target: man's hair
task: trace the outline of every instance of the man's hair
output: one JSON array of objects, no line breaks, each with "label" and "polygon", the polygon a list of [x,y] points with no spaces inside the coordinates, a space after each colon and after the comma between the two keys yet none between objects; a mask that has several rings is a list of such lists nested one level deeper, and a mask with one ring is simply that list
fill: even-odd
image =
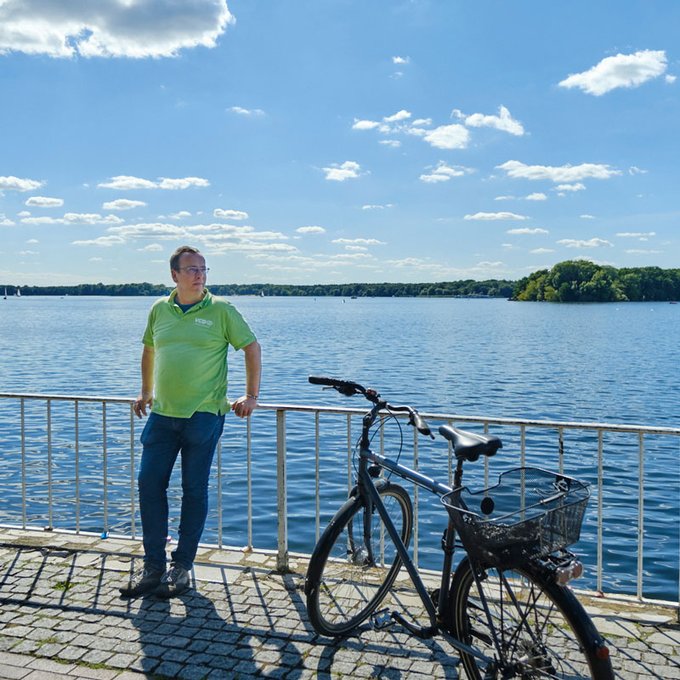
[{"label": "man's hair", "polygon": [[170,266],[171,270],[178,271],[181,255],[185,253],[196,254],[201,254],[197,248],[186,245],[177,248],[171,256],[170,259]]}]

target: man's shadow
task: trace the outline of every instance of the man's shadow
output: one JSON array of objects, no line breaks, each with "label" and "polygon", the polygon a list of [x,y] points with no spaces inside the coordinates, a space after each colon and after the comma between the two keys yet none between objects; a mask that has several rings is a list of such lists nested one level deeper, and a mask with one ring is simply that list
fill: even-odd
[{"label": "man's shadow", "polygon": [[[280,660],[285,656],[290,678],[294,678],[296,667],[301,672],[302,658],[296,648],[285,638],[267,635],[269,631],[240,625],[237,618],[239,607],[235,605],[227,582],[216,592],[213,587],[210,594],[219,604],[219,612],[214,601],[194,588],[181,596],[167,601],[148,596],[143,598],[131,621],[138,630],[143,653],[138,670],[154,677],[177,678],[184,667],[191,667],[193,677],[259,677],[280,676]],[[198,587],[206,587],[202,581]]]}]

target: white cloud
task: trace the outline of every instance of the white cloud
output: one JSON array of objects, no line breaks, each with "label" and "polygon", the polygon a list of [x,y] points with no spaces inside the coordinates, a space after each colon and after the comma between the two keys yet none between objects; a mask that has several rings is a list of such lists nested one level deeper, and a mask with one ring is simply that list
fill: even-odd
[{"label": "white cloud", "polygon": [[665,51],[641,50],[629,55],[619,54],[604,59],[587,71],[571,75],[559,83],[560,87],[571,88],[576,87],[589,94],[599,96],[617,88],[632,88],[637,87],[647,81],[660,76],[666,71],[667,63]]},{"label": "white cloud", "polygon": [[27,199],[25,205],[33,207],[43,207],[41,208],[59,207],[63,206],[63,199],[50,197],[34,196]]},{"label": "white cloud", "polygon": [[668,73],[665,77],[665,82],[669,84],[672,84],[676,82],[677,78],[677,76],[669,74]]},{"label": "white cloud", "polygon": [[202,187],[206,187],[210,186],[209,181],[203,178],[194,177],[178,178],[160,178],[156,181],[130,176],[120,175],[112,178],[109,182],[99,183],[97,186],[101,188],[124,190],[158,189],[169,190],[182,190],[187,189],[193,186]]},{"label": "white cloud", "polygon": [[335,239],[331,242],[337,244],[364,245],[384,245],[385,243],[376,239],[357,238],[353,239],[339,238],[340,239]]},{"label": "white cloud", "polygon": [[302,234],[321,234],[326,233],[326,229],[320,226],[304,226],[296,229],[296,232]]},{"label": "white cloud", "polygon": [[419,179],[426,183],[437,183],[449,181],[451,178],[463,176],[472,172],[470,169],[462,166],[449,166],[443,161],[439,161],[437,165],[427,174],[420,175]]},{"label": "white cloud", "polygon": [[644,249],[629,249],[625,251],[628,254],[661,254],[663,251],[658,250]]},{"label": "white cloud", "polygon": [[105,188],[123,190],[156,189],[158,185],[153,181],[132,176],[119,175],[114,177],[109,181],[104,183],[100,183],[96,186],[100,188]]},{"label": "white cloud", "polygon": [[608,165],[602,164],[585,163],[574,166],[569,164],[561,166],[527,165],[517,160],[510,160],[496,167],[505,171],[509,177],[533,180],[541,180],[545,179],[555,182],[575,182],[585,179],[608,179],[613,176],[620,175],[620,171],[613,169]]},{"label": "white cloud", "polygon": [[377,128],[381,126],[381,123],[376,121],[355,119],[352,129],[359,130],[369,130]]},{"label": "white cloud", "polygon": [[588,240],[568,239],[562,239],[558,241],[558,244],[562,245],[568,248],[576,248],[580,249],[585,248],[610,247],[614,245],[611,242],[600,238],[592,238]]},{"label": "white cloud", "polygon": [[648,170],[641,169],[636,166],[631,166],[627,172],[631,175],[643,174],[647,174]]},{"label": "white cloud", "polygon": [[402,121],[410,118],[412,114],[406,110],[401,110],[396,113],[390,116],[382,118],[385,123],[397,122]]},{"label": "white cloud", "polygon": [[109,247],[117,245],[123,245],[126,240],[119,236],[102,236],[95,239],[87,240],[79,240],[71,242],[73,245],[84,246],[90,246]]},{"label": "white cloud", "polygon": [[163,251],[163,247],[159,244],[153,243],[154,244],[150,244],[138,249],[138,251],[143,252],[161,252]]},{"label": "white cloud", "polygon": [[227,7],[226,0],[193,0],[189,2],[110,0],[98,0],[94,2],[46,2],[42,0],[4,0],[0,4],[0,54],[15,51],[30,54],[41,54],[56,58],[85,57],[126,57],[135,58],[176,56],[180,50],[198,47],[214,47],[217,40],[234,20]]},{"label": "white cloud", "polygon": [[145,202],[137,200],[121,199],[117,199],[113,201],[105,202],[101,205],[103,210],[108,210],[121,211],[133,209],[139,207],[144,207],[147,205]]},{"label": "white cloud", "polygon": [[210,186],[209,181],[203,178],[193,177],[187,177],[185,178],[160,178],[158,184],[158,188],[165,190],[184,190],[194,186],[199,187],[206,187]]},{"label": "white cloud", "polygon": [[499,201],[516,200],[516,197],[511,195],[502,195],[494,198],[495,201]]},{"label": "white cloud", "polygon": [[525,197],[525,200],[532,201],[543,201],[547,200],[547,195],[543,193],[539,192],[535,192],[530,194]]},{"label": "white cloud", "polygon": [[575,192],[582,191],[586,189],[585,185],[579,182],[575,183],[569,184],[560,184],[554,187],[554,191],[559,192]]},{"label": "white cloud", "polygon": [[326,179],[332,181],[337,181],[342,182],[348,179],[358,178],[362,174],[360,164],[353,161],[346,161],[340,164],[331,164],[331,166],[322,168],[322,169],[326,174]]},{"label": "white cloud", "polygon": [[632,238],[645,239],[656,236],[656,233],[652,231],[653,232],[620,232],[616,234],[617,237],[624,238]]},{"label": "white cloud", "polygon": [[29,225],[57,224],[64,224],[64,218],[55,218],[46,216],[36,217],[25,216],[21,218],[21,223]]},{"label": "white cloud", "polygon": [[[44,185],[44,182],[40,181],[23,178],[18,178],[14,176],[0,176],[0,191],[6,190],[10,190],[22,192],[32,191]],[[0,12],[2,9],[2,5],[0,5]]]},{"label": "white cloud", "polygon": [[247,212],[237,210],[216,208],[213,212],[213,216],[220,219],[235,220],[243,220],[248,218],[249,216]]},{"label": "white cloud", "polygon": [[265,115],[265,112],[261,109],[257,108],[253,109],[250,109],[238,106],[232,106],[227,110],[238,115],[249,117],[261,117]]},{"label": "white cloud", "polygon": [[105,216],[95,213],[75,213],[69,212],[64,215],[64,223],[70,223],[87,224],[91,225],[100,224],[120,224],[125,221],[115,215],[109,215]]},{"label": "white cloud", "polygon": [[183,210],[176,213],[169,214],[167,217],[168,219],[179,220],[185,219],[191,217],[192,213],[188,211],[184,210]]},{"label": "white cloud", "polygon": [[555,252],[554,249],[546,248],[537,248],[529,251],[531,255],[532,254],[546,254]]},{"label": "white cloud", "polygon": [[426,132],[423,136],[424,140],[434,147],[442,149],[462,149],[467,147],[470,137],[469,131],[464,126],[457,124],[453,124],[438,127],[431,131]]},{"label": "white cloud", "polygon": [[386,204],[382,205],[378,204],[364,204],[366,205],[362,205],[361,209],[364,210],[381,210],[391,208],[393,207],[393,204]]},{"label": "white cloud", "polygon": [[15,222],[7,218],[4,214],[0,214],[0,226],[4,226],[8,227],[15,226]]},{"label": "white cloud", "polygon": [[514,229],[510,229],[505,233],[516,235],[527,235],[544,234],[548,234],[549,232],[548,230],[541,228],[518,228]]},{"label": "white cloud", "polygon": [[517,214],[510,212],[478,212],[474,214],[468,214],[464,216],[464,220],[478,220],[485,221],[508,220],[523,220],[530,219],[526,216]]},{"label": "white cloud", "polygon": [[391,61],[395,64],[402,65],[410,63],[410,57],[393,56]]},{"label": "white cloud", "polygon": [[523,136],[525,132],[521,123],[517,120],[513,119],[508,109],[504,106],[499,106],[499,115],[486,115],[479,113],[475,113],[465,117],[464,121],[467,126],[474,127],[491,127],[511,134],[517,136]]},{"label": "white cloud", "polygon": [[393,140],[389,139],[391,140],[381,140],[380,139],[379,144],[391,147],[392,148],[400,148],[402,143],[398,140]]},{"label": "white cloud", "polygon": [[591,220],[596,219],[595,216],[588,214],[584,214],[580,215],[581,220],[582,219]]}]

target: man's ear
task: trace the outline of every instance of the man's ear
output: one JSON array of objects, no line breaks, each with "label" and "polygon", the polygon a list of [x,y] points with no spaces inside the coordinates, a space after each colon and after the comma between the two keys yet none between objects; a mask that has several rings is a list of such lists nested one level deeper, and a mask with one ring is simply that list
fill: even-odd
[{"label": "man's ear", "polygon": [[171,269],[171,275],[173,282],[177,283],[177,273],[175,270]]}]

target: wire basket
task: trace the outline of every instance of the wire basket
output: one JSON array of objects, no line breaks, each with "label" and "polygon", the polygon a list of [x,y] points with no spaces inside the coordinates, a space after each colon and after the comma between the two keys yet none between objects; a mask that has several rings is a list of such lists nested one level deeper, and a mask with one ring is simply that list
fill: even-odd
[{"label": "wire basket", "polygon": [[588,485],[570,477],[538,468],[522,467],[502,473],[497,485],[473,493],[466,487],[460,487],[441,497],[466,550],[472,558],[485,562],[506,567],[518,564],[530,557],[543,557],[578,541],[582,522],[590,493]]}]

